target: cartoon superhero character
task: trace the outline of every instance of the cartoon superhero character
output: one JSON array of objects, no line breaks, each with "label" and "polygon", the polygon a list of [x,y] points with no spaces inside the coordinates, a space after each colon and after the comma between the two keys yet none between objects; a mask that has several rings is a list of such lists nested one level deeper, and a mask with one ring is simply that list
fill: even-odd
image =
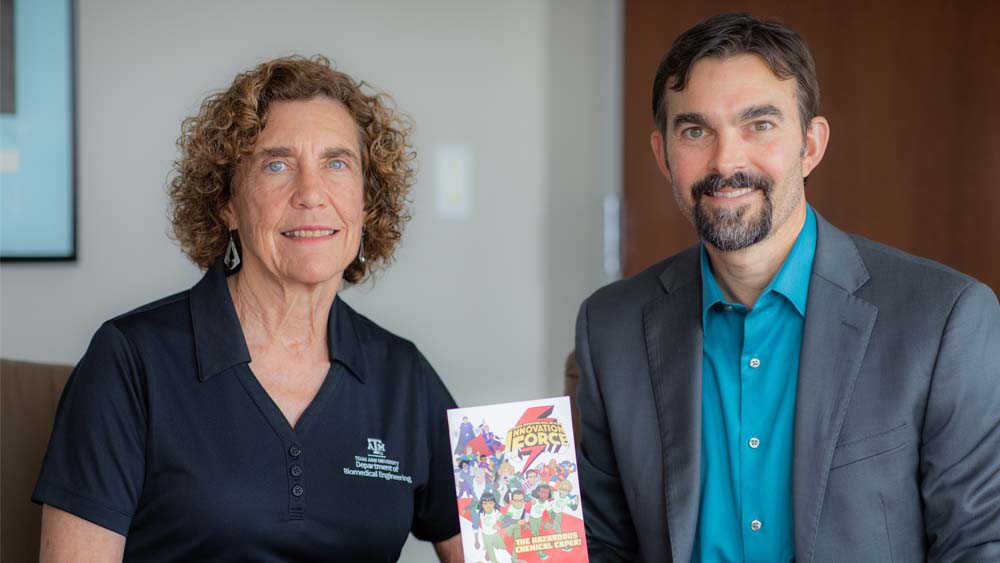
[{"label": "cartoon superhero character", "polygon": [[504,460],[500,465],[497,471],[498,473],[495,482],[495,487],[499,496],[502,505],[508,505],[511,501],[511,495],[516,491],[524,492],[522,482],[515,472],[514,466]]},{"label": "cartoon superhero character", "polygon": [[505,445],[498,439],[494,433],[490,431],[489,427],[484,421],[480,426],[481,435],[485,444],[491,455],[495,454],[499,450],[503,450]]},{"label": "cartoon superhero character", "polygon": [[460,499],[467,495],[473,498],[473,476],[469,462],[466,460],[459,461],[457,475],[458,485],[457,498]]},{"label": "cartoon superhero character", "polygon": [[[501,527],[508,537],[516,540],[521,538],[524,526],[528,524],[528,512],[525,505],[525,496],[524,492],[518,489],[510,492],[510,504],[507,509],[501,522]],[[514,556],[515,563],[521,561]]]},{"label": "cartoon superhero character", "polygon": [[479,531],[481,526],[480,519],[479,505],[483,497],[488,494],[496,500],[496,493],[492,483],[485,479],[485,472],[481,469],[477,467],[472,469],[473,478],[472,487],[472,495],[473,501],[470,505],[469,509],[475,540],[475,548],[480,548],[479,535]]},{"label": "cartoon superhero character", "polygon": [[[574,486],[568,481],[563,481],[559,483],[556,496],[552,500],[550,504],[550,517],[552,521],[552,525],[556,533],[562,533],[562,515],[565,509],[575,510],[580,506],[576,496],[571,494]],[[571,551],[571,548],[565,547],[563,551]]]},{"label": "cartoon superhero character", "polygon": [[558,466],[555,458],[551,458],[547,464],[540,469],[539,476],[542,482],[549,483],[551,484],[556,478],[558,471]]},{"label": "cartoon superhero character", "polygon": [[471,467],[478,463],[478,455],[473,452],[472,446],[466,446],[465,453],[458,458],[459,461],[464,460],[469,462]]},{"label": "cartoon superhero character", "polygon": [[466,449],[468,443],[475,438],[475,434],[473,426],[467,417],[463,417],[459,427],[457,445],[454,452],[457,456],[464,451],[468,453]]},{"label": "cartoon superhero character", "polygon": [[[542,483],[537,486],[532,494],[533,498],[529,515],[529,526],[533,536],[537,537],[541,534],[542,522],[542,518],[545,513],[550,510],[552,498],[550,498],[551,492],[550,487],[546,484]],[[549,556],[543,549],[537,552],[539,559],[547,559]]]},{"label": "cartoon superhero character", "polygon": [[576,472],[576,464],[568,460],[566,460],[558,464],[557,479],[559,481],[568,479],[571,474]]},{"label": "cartoon superhero character", "polygon": [[525,492],[532,496],[536,489],[540,484],[539,474],[535,469],[530,469],[525,473],[526,481],[526,485]]},{"label": "cartoon superhero character", "polygon": [[478,506],[479,519],[483,540],[483,547],[485,550],[487,559],[491,563],[499,563],[494,550],[500,550],[506,552],[506,545],[499,531],[501,524],[502,515],[496,507],[496,497],[491,493],[488,492],[483,494],[479,501]]}]

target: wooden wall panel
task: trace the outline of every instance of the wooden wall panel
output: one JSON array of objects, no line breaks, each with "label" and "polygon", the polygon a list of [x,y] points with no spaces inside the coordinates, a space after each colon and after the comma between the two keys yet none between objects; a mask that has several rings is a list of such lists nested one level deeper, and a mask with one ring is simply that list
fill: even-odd
[{"label": "wooden wall panel", "polygon": [[1000,3],[911,1],[849,2],[830,0],[807,2],[705,0],[694,4],[653,0],[625,0],[625,153],[623,255],[628,276],[696,241],[693,230],[678,212],[670,189],[657,170],[647,139],[652,128],[651,84],[660,58],[678,34],[705,17],[724,11],[742,10],[787,23],[805,38],[816,60],[823,113],[831,122],[832,136],[825,158],[810,179],[806,197],[821,214],[841,228],[944,263],[978,278],[1000,292],[1000,49],[1000,35],[994,31],[1000,19]]}]

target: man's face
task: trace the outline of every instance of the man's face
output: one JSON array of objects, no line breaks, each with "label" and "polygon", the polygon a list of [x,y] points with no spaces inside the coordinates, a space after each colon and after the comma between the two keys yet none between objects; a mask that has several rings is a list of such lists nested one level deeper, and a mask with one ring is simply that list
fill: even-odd
[{"label": "man's face", "polygon": [[527,480],[529,485],[533,486],[537,484],[539,480],[539,477],[537,473],[533,471],[529,471],[527,475]]},{"label": "man's face", "polygon": [[538,498],[542,501],[548,500],[550,496],[550,488],[543,486],[537,490],[537,494]]},{"label": "man's face", "polygon": [[[667,106],[665,132],[654,132],[652,142],[661,170],[670,182],[681,211],[696,228],[704,241],[722,252],[742,250],[765,239],[784,228],[798,228],[802,221],[788,221],[793,217],[805,219],[804,178],[818,163],[826,143],[826,121],[816,117],[803,138],[796,96],[796,80],[779,80],[762,58],[746,54],[725,58],[711,57],[702,59],[691,67],[686,87],[680,93],[669,89],[664,100]],[[817,121],[822,129],[816,138]]]}]

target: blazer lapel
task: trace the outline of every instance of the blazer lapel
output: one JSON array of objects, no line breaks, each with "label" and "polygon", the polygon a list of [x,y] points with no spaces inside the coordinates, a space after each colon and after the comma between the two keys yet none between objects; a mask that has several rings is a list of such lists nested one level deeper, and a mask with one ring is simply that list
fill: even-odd
[{"label": "blazer lapel", "polygon": [[803,563],[811,562],[828,477],[834,451],[877,314],[875,306],[853,295],[869,278],[857,249],[850,237],[833,227],[817,214],[818,238],[808,297],[797,388],[794,439],[793,474],[793,498],[795,550],[796,561]]},{"label": "blazer lapel", "polygon": [[665,495],[672,560],[676,563],[690,562],[697,527],[700,493],[702,332],[701,319],[701,290],[698,247],[680,254],[660,277],[667,294],[644,307],[643,319],[654,401],[657,411],[664,466]]}]

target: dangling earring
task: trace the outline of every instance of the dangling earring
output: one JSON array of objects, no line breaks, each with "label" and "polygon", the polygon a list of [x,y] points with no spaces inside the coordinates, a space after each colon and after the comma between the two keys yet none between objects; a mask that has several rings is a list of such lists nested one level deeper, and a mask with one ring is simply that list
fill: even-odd
[{"label": "dangling earring", "polygon": [[364,232],[362,229],[361,240],[359,249],[358,260],[362,265],[366,263],[366,259],[364,251],[364,243],[365,239]]},{"label": "dangling earring", "polygon": [[233,234],[236,230],[230,230],[228,247],[224,257],[224,262],[228,269],[231,271],[235,270],[241,263],[241,259],[237,247],[235,243]]}]

